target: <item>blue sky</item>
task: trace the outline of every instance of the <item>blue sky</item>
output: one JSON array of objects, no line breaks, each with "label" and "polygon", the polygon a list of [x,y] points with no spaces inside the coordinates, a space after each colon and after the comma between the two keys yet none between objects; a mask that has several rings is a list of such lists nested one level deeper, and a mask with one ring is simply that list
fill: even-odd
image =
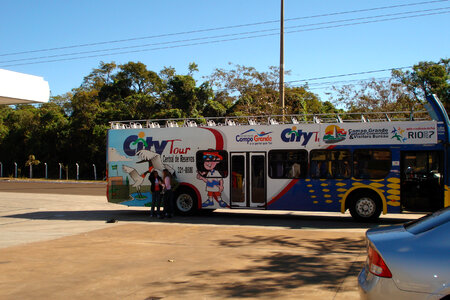
[{"label": "blue sky", "polygon": [[[166,66],[174,67],[178,74],[186,74],[190,61],[199,64],[199,72],[194,76],[200,82],[217,68],[231,69],[229,63],[254,67],[259,71],[268,71],[269,66],[279,66],[279,36],[280,0],[228,0],[160,1],[144,0],[124,1],[108,0],[52,1],[48,0],[32,1],[15,1],[3,0],[0,22],[0,68],[44,77],[49,83],[53,95],[63,94],[80,85],[84,77],[99,65],[100,61],[121,63],[142,61],[151,70],[158,72]],[[422,61],[434,61],[450,57],[450,1],[366,0],[333,0],[313,1],[285,0],[285,69],[292,73],[284,79],[296,85],[302,84],[304,80],[346,74],[410,66]],[[375,73],[308,81],[312,90],[326,100],[325,90],[334,83],[322,85],[318,83],[390,76],[390,72]],[[28,52],[38,50],[64,47],[70,48],[48,51]],[[101,45],[78,47],[73,46],[105,42]],[[334,13],[373,9],[368,11],[339,14]],[[258,25],[231,27],[229,26],[262,23]],[[256,35],[268,35],[263,37],[243,38]],[[226,29],[203,31],[226,26]],[[395,8],[378,9],[389,6],[400,6]],[[192,31],[197,33],[172,35]],[[120,54],[107,55],[115,52],[129,52]],[[112,48],[123,48],[120,50],[105,50]],[[351,26],[341,25],[362,22]],[[347,18],[354,21],[341,22]],[[226,39],[230,41],[211,42]],[[179,46],[194,43],[198,45]],[[95,56],[81,59],[73,58]],[[29,53],[9,55],[21,52]]]}]

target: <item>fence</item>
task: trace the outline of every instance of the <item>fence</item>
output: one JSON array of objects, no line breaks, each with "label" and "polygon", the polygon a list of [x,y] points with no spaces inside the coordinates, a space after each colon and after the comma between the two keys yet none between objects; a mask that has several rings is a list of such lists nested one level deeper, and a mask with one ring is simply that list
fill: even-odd
[{"label": "fence", "polygon": [[37,165],[26,165],[25,163],[11,162],[0,162],[0,177],[21,178],[35,178],[48,179],[71,180],[104,180],[106,176],[104,165],[97,170],[97,165],[90,163],[61,163],[53,164],[44,162]]}]

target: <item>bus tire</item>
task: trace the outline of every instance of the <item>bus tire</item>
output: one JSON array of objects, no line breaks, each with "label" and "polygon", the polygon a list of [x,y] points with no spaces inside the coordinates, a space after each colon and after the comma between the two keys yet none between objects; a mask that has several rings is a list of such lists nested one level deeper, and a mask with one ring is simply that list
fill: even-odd
[{"label": "bus tire", "polygon": [[354,220],[364,222],[372,222],[377,221],[381,213],[382,205],[380,197],[374,192],[370,190],[364,190],[362,191],[358,191],[353,194],[350,199],[349,207],[350,213]]},{"label": "bus tire", "polygon": [[178,188],[175,197],[174,204],[177,214],[184,215],[193,215],[197,210],[197,198],[195,194],[191,189],[187,188]]}]

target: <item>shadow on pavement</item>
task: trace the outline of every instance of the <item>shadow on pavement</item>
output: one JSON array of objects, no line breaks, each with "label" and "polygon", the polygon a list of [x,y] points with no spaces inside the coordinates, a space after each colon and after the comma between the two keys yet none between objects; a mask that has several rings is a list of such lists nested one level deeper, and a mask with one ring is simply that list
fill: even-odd
[{"label": "shadow on pavement", "polygon": [[236,225],[243,226],[267,226],[291,228],[296,229],[307,228],[328,229],[332,228],[336,229],[343,228],[367,229],[380,225],[401,224],[414,219],[412,218],[396,218],[384,217],[380,219],[378,223],[362,223],[356,222],[348,215],[342,216],[304,215],[292,214],[288,213],[284,214],[277,214],[263,213],[265,214],[238,212],[240,213],[222,211],[196,215],[192,216],[176,216],[170,219],[152,219],[149,215],[149,211],[139,210],[93,210],[89,211],[43,211],[19,214],[7,215],[2,217],[38,220],[73,220],[96,221],[138,222],[144,221],[184,224]]},{"label": "shadow on pavement", "polygon": [[[271,295],[275,297],[281,293],[301,287],[306,295],[314,291],[307,286],[316,286],[320,283],[321,289],[328,290],[328,292],[337,293],[342,282],[347,278],[355,278],[361,268],[361,262],[355,262],[355,258],[364,250],[364,241],[361,237],[349,238],[328,238],[320,240],[314,239],[297,238],[285,236],[258,236],[252,237],[240,235],[232,237],[232,240],[218,240],[218,247],[238,247],[242,249],[254,249],[260,247],[273,247],[273,251],[262,256],[253,251],[248,251],[243,261],[250,261],[251,265],[233,266],[224,266],[217,271],[207,267],[187,274],[188,277],[196,278],[195,281],[154,282],[155,285],[167,285],[173,294],[179,294],[187,291],[195,293],[204,291],[206,281],[213,296],[224,298],[249,298],[267,297]],[[227,283],[216,279],[227,278]]]},{"label": "shadow on pavement", "polygon": [[[80,277],[90,281],[97,280],[105,298],[176,299],[184,298],[189,299],[211,298],[218,299],[332,299],[342,288],[343,283],[347,278],[356,282],[356,276],[361,267],[365,247],[363,235],[353,233],[330,235],[301,234],[299,230],[293,235],[276,230],[249,230],[229,231],[226,235],[220,228],[197,247],[195,243],[205,236],[194,230],[182,241],[172,239],[156,234],[159,241],[167,242],[153,244],[144,241],[154,235],[149,229],[137,237],[124,234],[130,229],[125,226],[115,228],[114,233],[95,232],[70,241],[61,239],[53,241],[53,245],[32,244],[31,253],[41,246],[39,260],[33,258],[28,266],[32,271],[20,274],[18,270],[26,269],[22,259],[15,259],[14,269],[6,273],[9,279],[12,273],[18,282],[34,282],[33,288],[41,293],[43,284],[48,294],[60,289],[73,290],[75,285],[79,297],[92,294],[91,284],[77,285]],[[333,222],[341,226],[353,224],[349,218],[306,216],[274,215],[241,214],[216,212],[209,216],[177,217],[162,222],[183,222],[191,224],[205,223],[212,224],[248,224],[291,227],[298,223],[314,223]],[[40,219],[62,218],[80,220],[84,217],[96,220],[111,217],[114,212],[120,219],[147,220],[147,211],[122,211],[66,212],[50,211],[31,214],[27,216]],[[112,289],[110,273],[120,280],[120,287]],[[125,288],[128,293],[119,297],[110,291]],[[175,258],[175,262],[169,264],[163,252]],[[29,255],[29,248],[21,253],[15,251],[12,255]],[[59,259],[48,266],[47,262],[55,258]],[[18,293],[15,298],[27,298]],[[91,254],[100,252],[101,256],[95,256]],[[356,290],[356,283],[350,288]],[[142,229],[143,224],[135,224]],[[139,294],[131,293],[139,290]],[[71,270],[62,272],[57,270]]]}]

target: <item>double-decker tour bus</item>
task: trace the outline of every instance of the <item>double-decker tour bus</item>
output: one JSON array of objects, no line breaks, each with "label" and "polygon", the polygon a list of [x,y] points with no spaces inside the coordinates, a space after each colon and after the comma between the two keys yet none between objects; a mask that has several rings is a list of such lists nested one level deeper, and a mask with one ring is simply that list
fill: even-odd
[{"label": "double-decker tour bus", "polygon": [[340,114],[327,119],[325,115],[308,116],[304,115],[271,117],[207,118],[201,120],[151,120],[111,122],[111,128],[108,132],[107,161],[108,182],[107,201],[130,206],[150,206],[152,199],[148,176],[150,171],[167,169],[176,177],[179,183],[174,195],[174,205],[179,214],[190,214],[199,210],[208,210],[220,208],[305,211],[350,212],[355,219],[368,221],[377,219],[381,213],[399,213],[403,211],[432,211],[450,204],[448,164],[449,122],[448,117],[440,101],[434,96],[429,96],[426,107],[428,112],[388,113],[378,114],[370,113],[346,120]]}]

